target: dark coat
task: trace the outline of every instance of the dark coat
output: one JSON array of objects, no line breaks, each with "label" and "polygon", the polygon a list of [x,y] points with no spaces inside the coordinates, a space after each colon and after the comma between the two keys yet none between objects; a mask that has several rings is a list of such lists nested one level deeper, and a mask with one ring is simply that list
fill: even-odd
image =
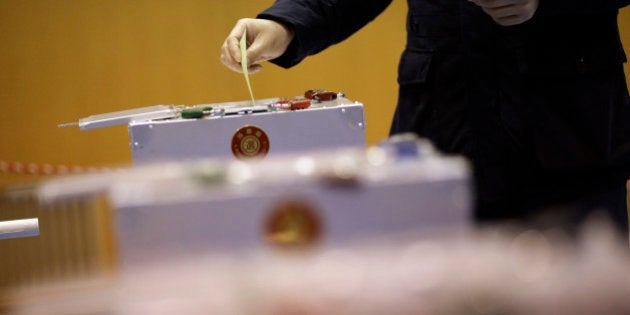
[{"label": "dark coat", "polygon": [[[630,103],[623,68],[626,59],[618,32],[617,21],[618,8],[629,4],[630,0],[565,0],[541,1],[534,18],[520,25],[508,27],[498,25],[476,5],[464,0],[408,0],[407,45],[399,65],[399,98],[390,133],[411,131],[430,139],[444,152],[465,154],[473,161],[477,194],[477,215],[480,219],[503,218],[528,214],[534,209],[550,205],[575,202],[586,194],[616,192],[614,199],[618,209],[624,180],[630,176]],[[285,54],[271,62],[290,68],[303,59],[345,39],[380,14],[389,4],[390,0],[280,0],[258,17],[278,21],[294,28],[296,36]],[[625,210],[620,208],[612,216],[625,222]]]}]

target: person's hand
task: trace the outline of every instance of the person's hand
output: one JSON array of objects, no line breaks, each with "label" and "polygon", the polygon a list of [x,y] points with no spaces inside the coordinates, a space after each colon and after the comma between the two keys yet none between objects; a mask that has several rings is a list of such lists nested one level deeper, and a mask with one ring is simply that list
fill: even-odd
[{"label": "person's hand", "polygon": [[259,63],[278,57],[284,53],[294,36],[294,32],[287,27],[275,21],[262,19],[241,19],[236,24],[226,39],[221,49],[221,59],[222,63],[232,70],[237,72],[242,73],[240,43],[244,30],[247,29],[247,50],[248,72],[253,73],[259,72],[263,68]]},{"label": "person's hand", "polygon": [[533,17],[538,7],[539,0],[469,0],[482,8],[484,12],[485,12],[492,17],[494,21],[503,26],[509,26],[523,23]]}]

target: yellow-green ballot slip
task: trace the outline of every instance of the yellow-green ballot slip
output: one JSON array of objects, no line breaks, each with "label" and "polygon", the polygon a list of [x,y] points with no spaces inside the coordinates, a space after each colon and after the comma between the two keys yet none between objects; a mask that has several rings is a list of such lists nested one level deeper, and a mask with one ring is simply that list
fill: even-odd
[{"label": "yellow-green ballot slip", "polygon": [[246,39],[246,28],[245,30],[240,41],[241,63],[242,68],[243,72],[247,85],[250,95],[252,102],[252,106],[254,106],[255,102],[250,82],[248,72],[247,46]]}]

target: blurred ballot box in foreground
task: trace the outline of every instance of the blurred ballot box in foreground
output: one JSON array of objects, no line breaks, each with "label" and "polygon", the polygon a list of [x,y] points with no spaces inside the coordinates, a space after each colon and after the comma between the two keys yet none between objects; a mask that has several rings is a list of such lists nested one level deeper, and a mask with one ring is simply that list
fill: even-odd
[{"label": "blurred ballot box in foreground", "polygon": [[211,157],[244,159],[265,157],[283,153],[307,150],[329,149],[340,147],[365,147],[365,121],[363,103],[349,101],[343,94],[324,90],[308,90],[303,96],[292,98],[275,98],[258,100],[254,103],[246,101],[187,106],[181,105],[159,105],[91,116],[81,119],[77,124],[81,130],[87,130],[123,124],[127,124],[134,164],[159,161]]},{"label": "blurred ballot box in foreground", "polygon": [[350,148],[284,155],[248,162],[212,159],[149,164],[107,174],[96,174],[51,180],[40,187],[40,197],[49,203],[79,194],[106,192],[114,211],[113,218],[117,239],[118,256],[123,268],[168,257],[186,256],[202,252],[235,252],[249,250],[317,250],[377,237],[422,231],[428,234],[443,229],[467,229],[471,223],[471,194],[469,164],[462,158],[444,156],[434,150],[430,143],[414,138],[399,137],[369,149]]},{"label": "blurred ballot box in foreground", "polygon": [[269,255],[262,253],[243,255],[196,256],[192,259],[160,262],[114,278],[91,279],[39,287],[7,296],[6,313],[12,315],[74,314],[78,315],[169,314],[208,314],[225,315],[248,314],[270,315],[287,314],[332,315],[340,314],[461,315],[497,314],[514,315],[623,315],[630,314],[630,278],[627,246],[612,237],[604,227],[589,226],[576,242],[570,242],[559,231],[509,230],[488,230],[472,232],[463,237],[445,236],[420,240],[411,238],[395,241],[366,242],[357,246],[329,248],[316,253],[300,255]]}]

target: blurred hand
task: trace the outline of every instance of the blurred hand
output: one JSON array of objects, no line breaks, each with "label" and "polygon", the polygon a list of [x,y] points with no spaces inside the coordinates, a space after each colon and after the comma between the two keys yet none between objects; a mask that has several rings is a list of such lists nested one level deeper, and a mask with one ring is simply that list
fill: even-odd
[{"label": "blurred hand", "polygon": [[247,51],[248,73],[255,73],[263,69],[259,63],[278,57],[284,53],[294,36],[294,32],[285,26],[277,22],[263,19],[240,19],[229,34],[221,48],[221,59],[222,63],[232,70],[237,72],[242,73],[241,60],[241,55],[239,43],[242,37],[244,30],[247,29]]},{"label": "blurred hand", "polygon": [[538,7],[539,0],[469,0],[482,8],[484,12],[485,12],[492,17],[494,21],[503,26],[509,26],[523,23],[533,17]]}]

